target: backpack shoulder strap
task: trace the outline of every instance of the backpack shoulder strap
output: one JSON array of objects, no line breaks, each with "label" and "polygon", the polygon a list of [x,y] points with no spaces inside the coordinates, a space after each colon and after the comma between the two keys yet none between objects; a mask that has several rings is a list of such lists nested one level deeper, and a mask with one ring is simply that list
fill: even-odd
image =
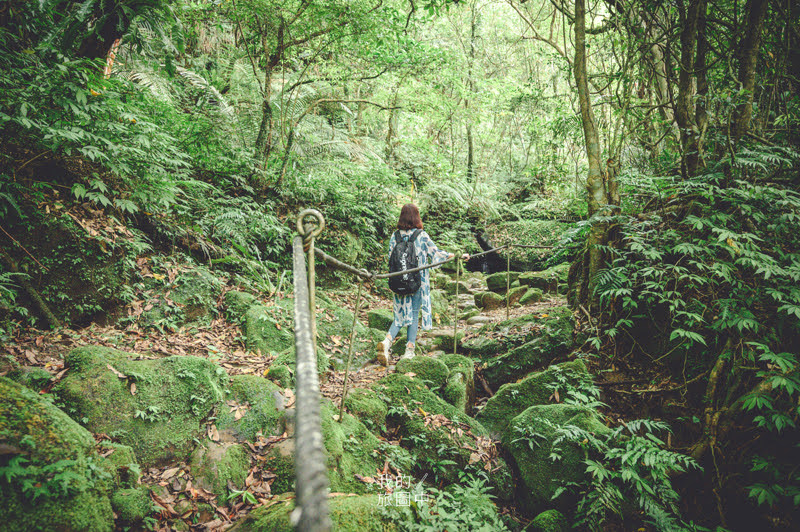
[{"label": "backpack shoulder strap", "polygon": [[409,238],[409,242],[413,242],[422,231],[421,229],[416,229],[411,235]]}]

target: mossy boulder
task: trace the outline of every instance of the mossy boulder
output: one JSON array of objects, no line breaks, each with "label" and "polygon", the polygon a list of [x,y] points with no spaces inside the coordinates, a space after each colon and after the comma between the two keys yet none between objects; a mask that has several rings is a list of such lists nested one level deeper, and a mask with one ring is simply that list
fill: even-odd
[{"label": "mossy boulder", "polygon": [[103,468],[108,472],[111,477],[111,484],[113,489],[134,488],[138,486],[141,472],[132,448],[128,446],[108,441],[103,441],[99,446],[111,450],[111,454],[105,457],[103,463]]},{"label": "mossy boulder", "polygon": [[472,360],[461,355],[451,353],[439,356],[439,360],[443,362],[451,371],[446,384],[439,394],[443,399],[457,408],[461,411],[468,413],[469,407],[474,400],[475,395],[474,378],[474,366]]},{"label": "mossy boulder", "polygon": [[52,374],[43,368],[39,367],[24,366],[16,369],[8,374],[8,377],[16,382],[25,386],[34,391],[40,391],[47,385],[52,377]]},{"label": "mossy boulder", "polygon": [[250,458],[242,445],[234,443],[219,443],[211,441],[204,441],[202,445],[198,445],[193,453],[189,462],[195,482],[200,487],[215,494],[220,504],[226,504],[229,494],[229,484],[239,489],[243,489],[250,467]]},{"label": "mossy boulder", "polygon": [[448,295],[455,295],[457,291],[460,294],[470,294],[472,291],[470,287],[466,282],[462,281],[457,281],[453,280],[449,281],[442,285],[444,292]]},{"label": "mossy boulder", "polygon": [[[102,460],[97,453],[93,436],[60,410],[29,389],[4,377],[0,377],[0,440],[11,452],[4,455],[3,463],[14,462],[24,470],[13,478],[0,477],[0,521],[4,530],[10,532],[47,531],[51,530],[109,532],[114,529],[114,518],[108,495],[110,476],[102,466]],[[45,493],[36,495],[39,489]]]},{"label": "mossy boulder", "polygon": [[551,509],[538,514],[526,527],[523,532],[569,532],[571,529],[567,520],[558,510]]},{"label": "mossy boulder", "polygon": [[236,322],[240,322],[243,318],[249,308],[258,304],[258,300],[254,295],[250,293],[232,290],[226,293],[224,297],[226,310],[226,314],[229,320]]},{"label": "mossy boulder", "polygon": [[276,310],[275,306],[257,305],[250,307],[244,314],[244,332],[247,348],[265,354],[284,352],[294,346],[294,335],[292,331],[292,319],[282,311]]},{"label": "mossy boulder", "polygon": [[524,338],[532,338],[522,345],[512,348],[506,353],[491,359],[486,362],[483,369],[483,375],[493,387],[513,381],[535,369],[548,366],[554,359],[567,354],[574,345],[573,338],[574,322],[570,319],[563,319],[559,316],[552,317],[548,316],[537,320],[536,325],[525,332]]},{"label": "mossy boulder", "polygon": [[[525,489],[520,491],[523,495],[522,501],[529,511],[542,511],[552,505],[552,498],[558,488],[569,482],[579,482],[585,479],[584,450],[577,444],[563,442],[559,444],[560,460],[554,461],[551,457],[553,443],[558,436],[561,428],[568,426],[575,426],[598,435],[610,434],[611,430],[602,423],[594,411],[584,407],[561,404],[531,406],[512,419],[503,443],[517,464]],[[535,438],[531,445],[530,438]]]},{"label": "mossy boulder", "polygon": [[497,309],[505,306],[505,299],[502,295],[492,292],[479,292],[474,295],[475,306],[489,311]]},{"label": "mossy boulder", "polygon": [[372,387],[393,409],[386,421],[397,426],[405,444],[411,446],[411,450],[418,459],[417,466],[420,472],[443,460],[452,460],[456,465],[439,472],[440,477],[446,484],[458,482],[460,471],[479,471],[488,466],[490,483],[496,490],[495,495],[504,500],[511,496],[512,480],[508,466],[499,458],[492,458],[492,463],[488,465],[482,461],[472,461],[472,450],[482,446],[488,450],[492,450],[488,431],[478,422],[432,392],[418,379],[409,377],[396,372],[375,383]]},{"label": "mossy boulder", "polygon": [[367,312],[368,326],[371,328],[383,331],[388,331],[393,322],[394,317],[392,309],[374,309]]},{"label": "mossy boulder", "polygon": [[519,272],[508,272],[508,275],[503,271],[486,276],[486,283],[488,290],[497,293],[504,294],[507,289],[507,283],[514,283],[519,278],[520,274]]},{"label": "mossy boulder", "polygon": [[480,309],[473,307],[465,309],[459,314],[459,319],[465,321],[475,316],[480,315]]},{"label": "mossy boulder", "polygon": [[[330,516],[333,526],[333,530],[340,532],[395,532],[400,530],[398,525],[388,513],[381,512],[381,505],[378,494],[353,496],[340,494],[328,498]],[[294,508],[294,494],[287,494],[280,497],[269,505],[257,508],[230,530],[232,532],[291,532],[295,530],[291,522],[290,516]]]},{"label": "mossy boulder", "polygon": [[520,299],[519,302],[522,305],[529,305],[541,301],[543,298],[543,291],[539,288],[529,288]]},{"label": "mossy boulder", "polygon": [[504,343],[496,338],[484,336],[477,336],[465,339],[461,343],[461,347],[466,354],[483,359],[487,359],[495,355],[504,349]]},{"label": "mossy boulder", "polygon": [[520,286],[516,287],[512,287],[509,291],[507,296],[511,305],[518,303],[528,290],[528,286]]},{"label": "mossy boulder", "polygon": [[441,361],[435,358],[419,355],[412,358],[399,360],[396,365],[396,371],[401,374],[414,373],[416,378],[422,380],[430,388],[442,388],[447,382],[450,372],[449,368]]},{"label": "mossy boulder", "polygon": [[384,425],[388,409],[386,403],[376,394],[374,390],[365,388],[353,388],[348,391],[345,401],[345,407],[348,412],[361,420],[365,425],[374,430],[379,428]]},{"label": "mossy boulder", "polygon": [[86,419],[86,425],[93,433],[104,433],[118,438],[121,443],[132,447],[140,464],[147,467],[180,460],[186,457],[194,446],[193,439],[203,434],[205,420],[223,399],[229,378],[225,370],[205,358],[176,356],[150,360],[137,360],[135,355],[103,347],[81,347],[67,354],[65,361],[70,370],[54,390],[71,414],[77,419]]},{"label": "mossy boulder", "polygon": [[[370,485],[357,479],[356,474],[363,476],[373,476],[377,469],[382,469],[386,458],[390,458],[390,463],[401,469],[407,468],[411,461],[406,452],[388,448],[393,446],[380,441],[366,426],[355,417],[346,412],[341,422],[338,421],[339,410],[327,399],[322,401],[321,414],[323,439],[328,463],[328,474],[331,492],[364,493],[370,490]],[[273,446],[264,465],[278,476],[271,485],[272,493],[281,493],[293,490],[294,474],[294,440],[290,439]]]},{"label": "mossy boulder", "polygon": [[225,403],[221,405],[217,414],[216,426],[220,430],[230,430],[239,441],[255,441],[258,432],[265,436],[280,435],[285,429],[285,417],[284,398],[282,394],[282,388],[266,378],[253,375],[237,375],[231,378],[229,387],[230,393]]},{"label": "mossy boulder", "polygon": [[[294,345],[287,350],[277,356],[271,363],[267,374],[267,378],[278,385],[282,388],[292,388],[295,384],[296,354]],[[330,359],[323,349],[318,346],[317,351],[317,370],[319,374],[324,374],[330,366]]]},{"label": "mossy boulder", "polygon": [[131,525],[141,522],[154,511],[153,504],[151,499],[149,490],[143,486],[138,488],[129,488],[116,491],[111,498],[111,505],[118,518],[120,524]]},{"label": "mossy boulder", "polygon": [[550,367],[544,371],[531,374],[518,382],[505,384],[498,389],[494,396],[488,399],[486,404],[476,417],[487,428],[496,436],[504,435],[512,419],[531,406],[551,403],[554,390],[561,388],[562,395],[565,391],[564,386],[571,385],[576,387],[582,378],[587,378],[588,374],[585,364],[581,361],[577,360]]},{"label": "mossy boulder", "polygon": [[526,285],[532,288],[538,288],[547,293],[556,293],[560,284],[566,284],[569,267],[568,262],[560,265],[554,266],[545,270],[536,272],[527,272],[519,277],[519,280],[522,285]]},{"label": "mossy boulder", "polygon": [[465,335],[463,331],[458,331],[454,336],[454,331],[449,328],[447,329],[442,329],[430,332],[429,334],[433,337],[433,341],[435,348],[446,352],[453,352],[455,344],[460,344]]}]

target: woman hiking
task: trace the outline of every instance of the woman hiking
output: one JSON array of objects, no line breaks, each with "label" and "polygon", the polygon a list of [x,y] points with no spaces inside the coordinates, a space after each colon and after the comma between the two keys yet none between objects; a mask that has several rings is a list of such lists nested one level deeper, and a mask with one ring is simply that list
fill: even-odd
[{"label": "woman hiking", "polygon": [[[394,314],[393,322],[383,341],[377,344],[377,361],[384,366],[388,365],[390,348],[401,327],[407,327],[407,343],[404,354],[400,358],[412,358],[414,354],[418,329],[431,330],[432,324],[429,273],[430,268],[420,271],[421,279],[420,287],[415,293],[408,295],[394,294],[393,308]],[[402,207],[396,231],[390,239],[389,252],[390,258],[399,238],[405,241],[413,239],[418,266],[423,266],[429,263],[438,262],[453,258],[453,254],[439,249],[424,230],[417,206],[409,203]],[[462,257],[466,260],[470,257],[464,253]]]}]

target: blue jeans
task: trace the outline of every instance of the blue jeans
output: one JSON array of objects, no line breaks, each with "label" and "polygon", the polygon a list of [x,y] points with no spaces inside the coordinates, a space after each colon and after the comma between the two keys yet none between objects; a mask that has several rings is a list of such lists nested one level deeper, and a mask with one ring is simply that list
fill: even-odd
[{"label": "blue jeans", "polygon": [[[407,329],[407,343],[415,344],[418,330],[419,314],[422,302],[422,289],[420,289],[412,295],[412,322]],[[401,327],[398,322],[397,316],[395,316],[394,320],[389,330],[389,335],[393,341],[398,334]]]}]

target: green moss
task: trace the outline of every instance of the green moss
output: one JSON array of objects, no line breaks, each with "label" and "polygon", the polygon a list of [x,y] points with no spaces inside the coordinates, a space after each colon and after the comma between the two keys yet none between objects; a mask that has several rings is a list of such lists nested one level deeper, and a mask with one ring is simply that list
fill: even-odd
[{"label": "green moss", "polygon": [[[492,242],[518,242],[523,244],[548,246],[557,244],[562,233],[573,226],[569,223],[565,223],[554,220],[534,219],[527,219],[523,220],[508,221],[490,225],[486,227],[487,234]],[[552,253],[553,250],[515,247],[503,252],[505,259],[505,254],[510,255],[511,270],[526,271],[540,269]]]},{"label": "green moss", "polygon": [[288,365],[276,365],[274,364],[270,366],[267,378],[282,388],[289,388],[294,386],[294,371]]},{"label": "green moss", "polygon": [[431,290],[431,305],[432,317],[435,323],[439,325],[450,323],[452,321],[453,311],[454,311],[443,290],[433,289],[435,290]]},{"label": "green moss", "polygon": [[148,489],[143,487],[131,489],[123,489],[116,492],[112,495],[111,502],[112,507],[121,522],[128,525],[140,522],[153,512],[153,505],[150,498]]},{"label": "green moss", "polygon": [[[135,360],[136,355],[101,347],[83,347],[70,352],[65,359],[70,370],[54,390],[76,419],[87,419],[86,426],[93,432],[117,436],[120,442],[132,447],[140,464],[147,467],[185,458],[191,450],[194,438],[203,434],[205,420],[223,399],[228,377],[224,370],[206,359],[195,357],[170,357],[152,360]],[[119,378],[108,366],[128,377]],[[136,394],[132,394],[130,383],[136,383]]]},{"label": "green moss", "polygon": [[493,337],[481,336],[469,338],[461,342],[461,347],[465,352],[471,356],[477,357],[482,359],[486,359],[491,357],[503,350],[504,346],[503,342]]},{"label": "green moss", "polygon": [[441,287],[447,295],[456,295],[456,288],[458,288],[458,294],[467,294],[471,293],[470,287],[463,281],[457,281],[451,280],[447,279],[440,285]]},{"label": "green moss", "polygon": [[30,389],[38,392],[48,384],[52,376],[48,371],[43,368],[37,367],[21,367],[8,374],[9,378]]},{"label": "green moss", "polygon": [[[296,365],[296,353],[293,345],[291,348],[277,356],[270,365],[267,377],[272,381],[278,384],[283,388],[290,387],[294,387],[294,377]],[[323,349],[319,347],[317,349],[317,370],[319,374],[324,374],[327,370],[330,364],[330,360]]]},{"label": "green moss", "polygon": [[416,374],[416,378],[422,380],[430,388],[441,388],[445,386],[450,372],[449,368],[441,361],[435,358],[424,356],[416,356],[409,359],[402,359],[397,362],[396,367],[396,372],[404,374],[410,372]]},{"label": "green moss", "polygon": [[368,327],[387,332],[393,321],[393,311],[389,309],[374,309],[367,312]]},{"label": "green moss", "polygon": [[[72,420],[63,412],[32,391],[4,377],[0,377],[0,438],[6,445],[24,452],[26,473],[12,477],[0,476],[0,519],[4,530],[11,532],[26,532],[34,530],[73,530],[105,532],[113,530],[113,515],[107,493],[109,486],[109,476],[101,467],[101,460],[95,450],[95,441],[91,434]],[[34,502],[32,494],[23,492],[22,483],[27,479],[29,487],[38,483],[48,493],[40,495]]]},{"label": "green moss", "polygon": [[502,295],[492,292],[480,292],[475,294],[474,299],[476,306],[486,310],[493,310],[505,306],[505,299]]},{"label": "green moss", "polygon": [[141,471],[132,448],[126,445],[119,444],[108,441],[103,441],[101,445],[105,448],[114,450],[111,454],[104,458],[103,465],[104,469],[111,475],[111,483],[114,489],[129,488],[135,488],[139,483],[139,479]]},{"label": "green moss", "polygon": [[[453,460],[457,465],[440,472],[440,478],[447,483],[458,482],[458,471],[478,469],[484,464],[470,464],[470,447],[474,449],[476,445],[476,439],[481,436],[488,436],[488,431],[477,421],[431,392],[420,380],[408,377],[399,373],[394,373],[375,383],[372,388],[386,400],[390,407],[390,419],[399,426],[400,432],[406,445],[410,445],[412,451],[420,461],[417,467],[424,469],[443,460]],[[502,498],[510,496],[512,482],[509,470],[503,460],[498,460],[489,476],[491,485],[497,490],[496,495]],[[431,423],[429,416],[441,415],[448,423]],[[455,430],[456,426],[464,427],[461,431]]]},{"label": "green moss", "polygon": [[[396,523],[389,517],[383,515],[377,495],[367,495],[353,496],[341,495],[328,498],[331,521],[333,525],[333,530],[340,532],[394,532],[399,530]],[[290,515],[294,507],[294,496],[285,495],[274,504],[256,509],[230,531],[233,532],[292,532],[294,529],[290,522]]]},{"label": "green moss", "polygon": [[531,406],[549,404],[553,393],[553,386],[558,383],[557,376],[562,376],[569,382],[577,384],[580,373],[586,374],[587,370],[583,362],[578,360],[564,363],[530,375],[519,382],[505,384],[498,389],[494,396],[488,399],[486,404],[476,417],[496,436],[504,435],[512,419]]},{"label": "green moss", "polygon": [[571,529],[566,519],[558,510],[547,510],[537,515],[528,525],[524,530],[524,532],[567,532]]},{"label": "green moss", "polygon": [[216,427],[221,430],[231,430],[239,441],[255,441],[258,432],[265,436],[281,434],[285,428],[285,411],[283,407],[282,388],[271,381],[255,375],[238,375],[231,378],[229,402],[234,401],[233,407],[246,405],[247,409],[242,417],[237,420],[232,409],[227,403],[221,407],[217,415]]},{"label": "green moss", "polygon": [[508,272],[508,277],[505,271],[489,275],[486,278],[486,282],[488,290],[497,293],[504,294],[506,291],[508,282],[513,283],[519,278],[520,274],[519,272]]},{"label": "green moss", "polygon": [[291,327],[291,318],[282,314],[273,307],[261,305],[250,306],[244,316],[244,331],[247,348],[265,354],[282,352],[294,347],[294,337]]},{"label": "green moss", "polygon": [[556,293],[559,285],[567,283],[567,276],[570,264],[565,263],[542,271],[534,272],[528,272],[520,276],[519,280],[521,284],[526,285],[532,288],[538,288],[549,293]]},{"label": "green moss", "polygon": [[141,315],[138,321],[145,326],[151,326],[161,329],[165,327],[174,327],[181,324],[194,322],[209,323],[216,313],[216,303],[223,284],[209,269],[201,265],[196,265],[188,269],[181,271],[173,281],[166,284],[159,288],[160,296],[156,299],[151,300],[152,308]]},{"label": "green moss", "polygon": [[475,395],[474,382],[474,365],[472,360],[464,356],[450,353],[438,357],[450,370],[450,376],[447,384],[441,395],[447,402],[466,412],[474,400]]},{"label": "green moss", "polygon": [[384,425],[388,409],[386,405],[373,390],[362,388],[355,388],[348,391],[345,401],[345,406],[348,412],[357,417],[368,426],[374,429],[378,428]]},{"label": "green moss", "polygon": [[220,504],[225,504],[229,495],[228,483],[239,489],[243,488],[250,468],[249,456],[242,445],[225,443],[204,442],[205,446],[201,445],[196,448],[191,457],[190,464],[195,481],[201,487],[217,495],[217,499]]},{"label": "green moss", "polygon": [[447,330],[441,331],[434,337],[434,344],[435,348],[447,352],[452,352],[454,348],[454,339],[455,337],[455,342],[460,344],[464,337],[464,331],[458,331],[454,338],[452,330],[448,328]]},{"label": "green moss", "polygon": [[257,304],[258,300],[253,294],[239,291],[228,291],[225,295],[226,312],[228,319],[234,322],[239,322],[243,320],[244,316],[249,308]]},{"label": "green moss", "polygon": [[449,378],[445,386],[440,392],[440,396],[446,401],[457,408],[461,412],[467,412],[468,405],[467,384],[465,381],[463,374],[457,373]]},{"label": "green moss", "polygon": [[535,303],[541,301],[543,297],[543,291],[538,288],[528,288],[524,295],[520,298],[519,303],[522,305],[527,305]]},{"label": "green moss", "polygon": [[576,444],[563,443],[559,444],[561,459],[554,462],[551,457],[552,444],[558,435],[558,428],[573,425],[596,434],[608,434],[611,430],[602,424],[593,410],[582,407],[560,404],[531,406],[512,419],[509,429],[503,439],[504,445],[516,462],[526,489],[521,491],[523,495],[523,503],[532,511],[543,510],[552,504],[551,500],[557,488],[565,483],[581,481],[585,476],[584,451]]},{"label": "green moss", "polygon": [[472,306],[467,308],[460,312],[459,317],[460,320],[467,320],[472,317],[479,315],[482,312],[476,307]]},{"label": "green moss", "polygon": [[517,287],[512,287],[508,294],[508,299],[512,305],[519,302],[526,293],[529,288],[526,286],[519,286]]}]

